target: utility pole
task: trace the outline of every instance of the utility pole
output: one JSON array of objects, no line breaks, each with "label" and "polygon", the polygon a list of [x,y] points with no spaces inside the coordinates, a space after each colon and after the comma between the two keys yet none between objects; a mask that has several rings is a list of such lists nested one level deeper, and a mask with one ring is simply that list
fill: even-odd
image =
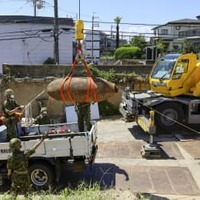
[{"label": "utility pole", "polygon": [[98,25],[99,24],[95,24],[94,21],[95,18],[99,18],[94,16],[95,12],[94,11],[92,18],[92,47],[91,52],[92,50],[91,54],[92,52],[92,56],[91,60],[93,63],[94,59],[94,27],[97,27]]},{"label": "utility pole", "polygon": [[93,12],[92,21],[92,50],[91,54],[92,52],[91,58],[92,56],[91,61],[93,64],[93,59],[94,59],[93,55],[94,47],[93,42],[93,38],[94,24],[94,14]]},{"label": "utility pole", "polygon": [[54,59],[56,64],[59,64],[59,33],[58,18],[58,1],[56,0],[54,0]]},{"label": "utility pole", "polygon": [[36,1],[38,0],[33,0],[34,12],[34,17],[36,17]]},{"label": "utility pole", "polygon": [[80,6],[80,0],[79,1],[79,20],[80,18],[80,8],[81,4]]}]

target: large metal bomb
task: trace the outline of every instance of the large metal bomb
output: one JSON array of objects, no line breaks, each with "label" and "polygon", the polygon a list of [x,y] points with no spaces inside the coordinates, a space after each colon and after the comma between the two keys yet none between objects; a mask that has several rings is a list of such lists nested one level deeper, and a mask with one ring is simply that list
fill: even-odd
[{"label": "large metal bomb", "polygon": [[47,86],[47,91],[49,95],[50,96],[54,99],[60,101],[67,102],[65,103],[78,102],[99,102],[107,99],[113,94],[118,92],[118,89],[114,83],[110,82],[98,77],[93,78],[89,77],[69,77],[65,78],[60,78],[53,81]]}]

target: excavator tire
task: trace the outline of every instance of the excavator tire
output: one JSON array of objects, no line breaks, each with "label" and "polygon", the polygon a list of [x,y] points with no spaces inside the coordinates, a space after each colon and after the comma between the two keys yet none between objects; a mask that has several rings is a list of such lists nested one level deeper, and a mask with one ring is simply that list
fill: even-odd
[{"label": "excavator tire", "polygon": [[183,108],[179,105],[175,103],[170,103],[172,102],[168,103],[160,104],[160,105],[156,107],[155,120],[155,122],[157,130],[157,134],[171,134],[178,129],[180,129],[182,124],[183,124],[184,118],[184,113]]}]

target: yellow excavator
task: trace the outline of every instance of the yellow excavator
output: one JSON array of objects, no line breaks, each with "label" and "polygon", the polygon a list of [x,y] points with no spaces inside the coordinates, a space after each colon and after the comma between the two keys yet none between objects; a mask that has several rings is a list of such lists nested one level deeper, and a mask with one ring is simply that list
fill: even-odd
[{"label": "yellow excavator", "polygon": [[135,120],[140,127],[146,132],[153,134],[159,134],[168,133],[173,134],[182,129],[187,130],[190,132],[199,132],[200,128],[200,62],[198,62],[196,54],[192,53],[186,54],[166,54],[160,57],[153,66],[149,76],[149,81],[151,88],[151,90],[144,92],[139,92],[125,88],[122,94],[122,100],[120,104],[120,111],[125,118]]}]

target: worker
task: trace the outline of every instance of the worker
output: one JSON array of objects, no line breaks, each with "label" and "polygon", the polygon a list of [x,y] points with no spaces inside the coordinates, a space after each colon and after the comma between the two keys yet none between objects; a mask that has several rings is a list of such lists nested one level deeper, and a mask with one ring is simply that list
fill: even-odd
[{"label": "worker", "polygon": [[78,127],[80,132],[84,132],[85,128],[84,124],[85,126],[86,124],[86,130],[89,131],[90,131],[90,130],[92,126],[91,122],[91,118],[90,103],[88,102],[85,102],[81,103],[76,103],[75,106],[75,110],[77,114],[78,122]]},{"label": "worker", "polygon": [[48,112],[46,107],[42,107],[40,111],[40,113],[36,118],[34,122],[36,124],[42,125],[43,124],[50,124],[51,122],[50,121],[50,117],[48,116]]},{"label": "worker", "polygon": [[34,145],[32,149],[30,149],[25,152],[20,150],[22,146],[21,144],[21,140],[18,138],[12,138],[9,143],[9,146],[12,154],[8,157],[7,166],[7,175],[10,180],[11,178],[11,189],[10,191],[14,198],[15,200],[20,192],[21,193],[27,197],[30,191],[31,191],[31,187],[30,178],[28,172],[28,160],[31,155],[35,153],[36,150],[43,141],[47,135],[47,134],[42,136],[40,140]]},{"label": "worker", "polygon": [[10,139],[17,137],[17,126],[18,122],[22,119],[20,118],[22,115],[22,110],[24,107],[23,105],[19,105],[15,100],[14,90],[10,89],[11,88],[5,90],[4,95],[6,99],[4,102],[2,107],[5,119],[5,124],[7,128],[7,141],[10,141]]}]

